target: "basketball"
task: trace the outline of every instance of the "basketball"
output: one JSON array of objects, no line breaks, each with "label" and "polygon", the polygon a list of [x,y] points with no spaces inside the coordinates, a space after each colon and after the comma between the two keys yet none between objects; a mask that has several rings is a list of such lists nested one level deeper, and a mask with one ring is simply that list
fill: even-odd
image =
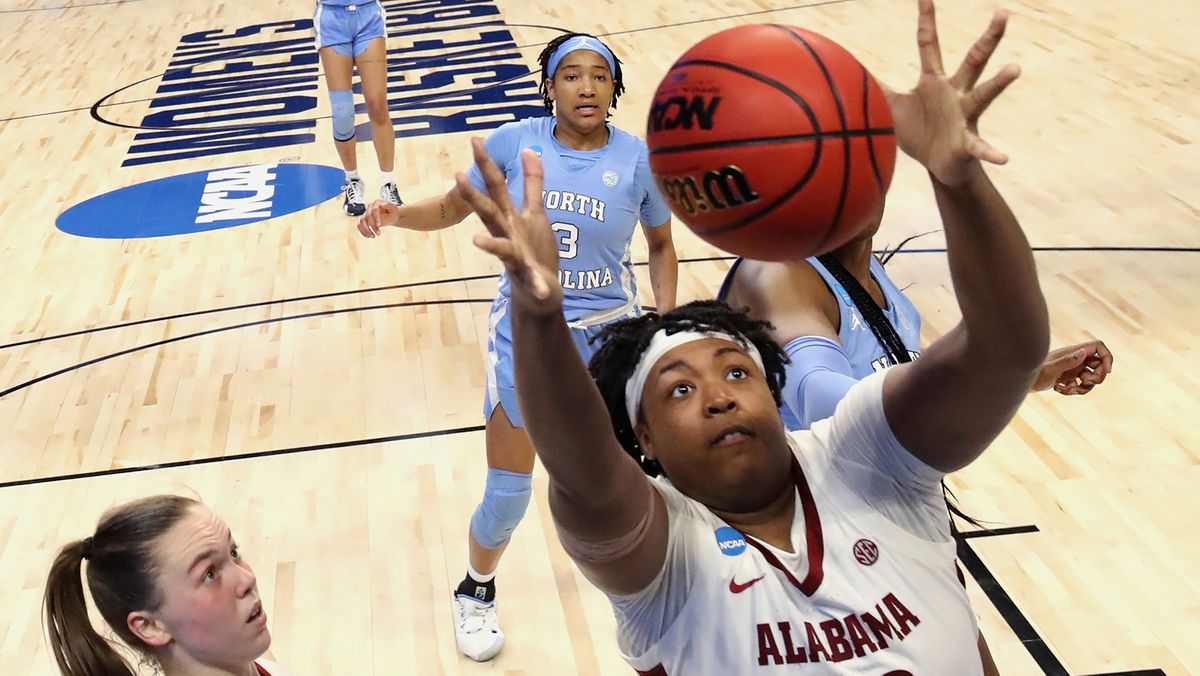
[{"label": "basketball", "polygon": [[881,206],[893,172],[896,147],[891,113],[880,85],[848,51],[827,38],[803,29],[769,23],[731,28],[701,40],[678,59],[659,84],[652,103],[646,136],[654,179],[676,215],[700,238],[730,253],[759,260],[791,260],[828,252],[855,238]]}]

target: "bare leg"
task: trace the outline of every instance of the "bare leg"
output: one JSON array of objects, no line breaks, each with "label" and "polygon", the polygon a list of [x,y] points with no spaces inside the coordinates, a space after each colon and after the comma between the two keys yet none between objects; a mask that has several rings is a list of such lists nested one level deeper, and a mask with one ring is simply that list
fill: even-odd
[{"label": "bare leg", "polygon": [[395,134],[388,108],[387,95],[387,64],[386,43],[384,38],[373,39],[367,49],[354,60],[358,68],[364,96],[372,128],[374,144],[380,169],[384,172],[391,172],[394,166]]}]

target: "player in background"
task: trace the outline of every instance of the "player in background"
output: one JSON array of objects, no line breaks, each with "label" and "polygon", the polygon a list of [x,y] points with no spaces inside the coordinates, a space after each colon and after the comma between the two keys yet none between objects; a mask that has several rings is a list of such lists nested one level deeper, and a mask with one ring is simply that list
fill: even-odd
[{"label": "player in background", "polygon": [[341,0],[319,0],[313,19],[317,47],[330,97],[334,143],[345,173],[344,210],[350,216],[360,216],[366,211],[365,184],[357,168],[355,128],[355,107],[352,86],[353,69],[357,67],[372,131],[372,137],[380,171],[380,198],[398,206],[402,203],[394,176],[395,133],[388,109],[387,87],[386,16],[380,0],[355,1]]},{"label": "player in background", "polygon": [[[559,313],[568,325],[575,351],[586,361],[598,346],[591,341],[612,321],[641,314],[629,248],[638,221],[648,242],[650,281],[659,312],[675,307],[678,262],[670,232],[670,210],[652,181],[645,141],[606,123],[623,89],[621,63],[606,45],[590,35],[568,33],[553,39],[539,55],[545,108],[552,116],[531,118],[502,125],[486,140],[486,153],[498,167],[514,202],[539,198],[553,221],[554,240],[545,253],[556,258],[557,282],[566,294]],[[483,498],[470,523],[468,571],[454,593],[459,650],[477,661],[489,660],[501,651],[505,640],[497,621],[495,571],[512,533],[524,515],[530,499],[534,451],[526,435],[515,392],[511,314],[512,278],[503,274],[489,320],[487,391],[484,404],[488,474]],[[384,201],[374,203],[358,225],[363,236],[376,237],[385,225],[430,232],[464,221],[471,209],[455,187],[446,194],[397,207]],[[545,188],[528,195],[520,155],[526,149],[539,155],[546,171]],[[472,166],[469,181],[483,189],[482,175]]]}]

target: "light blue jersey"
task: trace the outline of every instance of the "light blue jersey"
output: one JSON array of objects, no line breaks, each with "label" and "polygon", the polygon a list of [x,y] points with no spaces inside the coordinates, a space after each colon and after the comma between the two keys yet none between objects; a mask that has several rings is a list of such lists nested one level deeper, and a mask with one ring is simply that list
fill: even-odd
[{"label": "light blue jersey", "polygon": [[[876,337],[845,290],[815,257],[806,260],[820,275],[839,302],[839,324],[838,337],[851,365],[854,377],[860,380],[873,373],[893,365]],[[920,357],[920,337],[921,317],[913,304],[887,275],[884,267],[872,255],[870,263],[871,274],[882,290],[887,306],[884,310],[884,315],[892,325],[914,359]]]},{"label": "light blue jersey", "polygon": [[[603,324],[640,313],[636,284],[628,250],[638,220],[653,228],[668,222],[671,212],[655,185],[649,167],[646,142],[610,125],[608,145],[593,151],[575,151],[561,144],[552,134],[556,121],[553,117],[538,117],[507,123],[491,134],[485,144],[488,154],[503,171],[514,205],[524,204],[524,176],[519,153],[528,147],[540,156],[544,169],[543,205],[558,237],[560,281],[564,291],[564,314],[585,363],[599,346],[588,341],[600,332]],[[515,392],[509,307],[510,283],[506,274],[500,276],[498,294],[490,314],[484,416],[488,419],[499,403],[514,426],[523,427]],[[482,173],[473,164],[467,173],[474,187],[485,191]]]},{"label": "light blue jersey", "polygon": [[[542,200],[558,239],[560,255],[560,279],[564,292],[564,313],[569,324],[578,327],[592,326],[638,311],[637,290],[628,250],[637,221],[652,227],[668,222],[670,210],[655,185],[649,168],[647,147],[643,140],[609,125],[609,143],[603,148],[590,151],[571,150],[553,136],[554,117],[538,117],[505,124],[492,133],[486,142],[487,153],[504,172],[513,203],[520,206],[524,199],[524,179],[519,152],[528,147],[540,156],[545,176]],[[481,190],[485,189],[481,173],[473,164],[468,174],[472,183]],[[507,275],[500,276],[499,296],[506,299],[510,291]]]},{"label": "light blue jersey", "polygon": [[[787,381],[780,413],[786,428],[790,430],[806,429],[812,421],[831,415],[837,403],[854,382],[893,365],[884,348],[843,287],[817,258],[807,258],[806,262],[819,274],[837,301],[839,310],[838,345],[820,337],[800,337],[783,346],[792,361],[786,367]],[[872,257],[870,263],[870,273],[882,290],[886,304],[884,315],[892,325],[913,359],[920,357],[920,315],[912,303],[888,276],[882,264]],[[723,301],[741,262],[739,258],[728,271],[717,298]],[[797,386],[804,394],[797,393]]]}]

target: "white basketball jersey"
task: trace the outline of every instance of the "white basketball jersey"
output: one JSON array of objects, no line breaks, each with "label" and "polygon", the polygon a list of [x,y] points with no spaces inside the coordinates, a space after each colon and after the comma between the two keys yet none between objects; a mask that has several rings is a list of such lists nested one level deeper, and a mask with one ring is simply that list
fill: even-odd
[{"label": "white basketball jersey", "polygon": [[[955,564],[955,547],[948,535],[949,520],[938,487],[941,475],[908,454],[895,440],[882,415],[882,373],[855,387],[835,417],[807,431],[790,433],[796,494],[792,555],[743,535],[668,483],[657,482],[670,514],[670,535],[665,569],[647,590],[630,597],[613,597],[626,660],[640,673],[661,676],[708,674],[862,674],[872,676],[981,675],[976,622]],[[896,510],[880,504],[906,496],[915,484],[928,494],[915,509],[907,505],[909,519],[895,518]],[[913,518],[945,520],[925,531],[943,533],[935,542],[912,533]],[[876,454],[901,454],[897,467],[866,466]],[[909,488],[874,491],[869,487],[891,481],[897,472]],[[850,445],[874,444],[865,456],[842,452]],[[630,645],[631,635],[653,641],[645,650]],[[657,613],[650,605],[666,606],[666,616]]]}]

